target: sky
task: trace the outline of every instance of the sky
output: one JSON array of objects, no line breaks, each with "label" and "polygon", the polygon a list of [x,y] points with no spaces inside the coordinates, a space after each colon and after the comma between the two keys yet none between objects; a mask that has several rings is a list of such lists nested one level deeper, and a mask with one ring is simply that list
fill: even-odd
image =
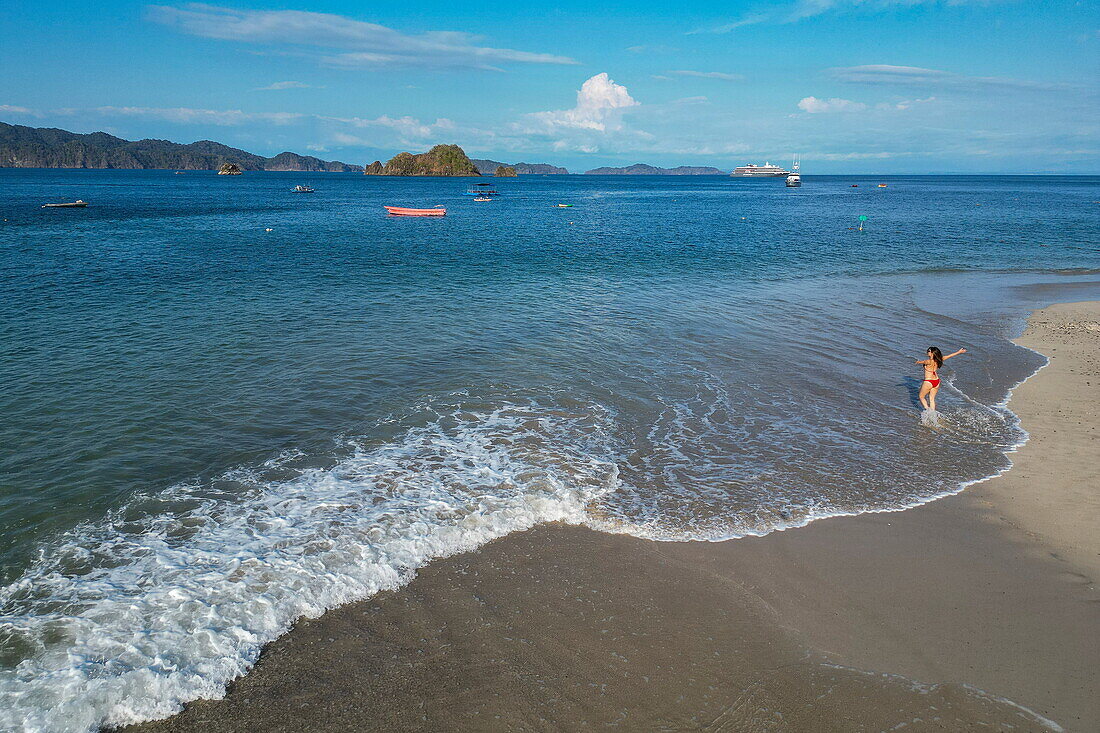
[{"label": "sky", "polygon": [[728,170],[747,163],[788,163],[800,153],[804,173],[1100,173],[1100,2],[1063,0],[778,0],[678,3],[630,0],[486,3],[425,2],[375,3],[340,0],[240,0],[224,4],[4,0],[0,5],[4,52],[0,80],[0,121],[83,132],[103,131],[129,139],[214,140],[266,156],[286,150],[359,164],[456,142],[472,157],[562,165],[577,172],[604,165],[709,165]]}]

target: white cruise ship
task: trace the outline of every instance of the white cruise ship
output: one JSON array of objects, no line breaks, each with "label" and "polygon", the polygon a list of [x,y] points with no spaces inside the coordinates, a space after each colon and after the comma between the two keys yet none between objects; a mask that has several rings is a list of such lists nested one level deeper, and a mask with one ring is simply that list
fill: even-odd
[{"label": "white cruise ship", "polygon": [[783,177],[788,175],[792,172],[767,162],[761,166],[751,164],[737,167],[731,174],[731,176],[738,177]]}]

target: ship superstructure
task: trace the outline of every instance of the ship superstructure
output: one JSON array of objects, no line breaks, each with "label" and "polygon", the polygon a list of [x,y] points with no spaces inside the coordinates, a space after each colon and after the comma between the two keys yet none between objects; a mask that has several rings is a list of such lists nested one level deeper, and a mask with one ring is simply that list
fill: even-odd
[{"label": "ship superstructure", "polygon": [[730,175],[734,177],[784,177],[790,174],[791,171],[786,170],[779,166],[767,162],[762,166],[751,164],[737,167]]}]

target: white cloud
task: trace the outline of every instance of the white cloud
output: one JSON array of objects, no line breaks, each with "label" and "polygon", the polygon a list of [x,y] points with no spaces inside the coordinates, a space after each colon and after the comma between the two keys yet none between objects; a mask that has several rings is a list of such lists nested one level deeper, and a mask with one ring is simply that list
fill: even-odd
[{"label": "white cloud", "polygon": [[814,152],[804,156],[816,160],[840,161],[863,160],[884,160],[903,157],[910,157],[922,153],[918,153],[903,151],[893,151],[889,152],[845,152],[841,153],[827,152]]},{"label": "white cloud", "polygon": [[723,34],[747,26],[763,23],[791,23],[835,11],[840,12],[848,11],[881,12],[901,8],[925,5],[964,4],[968,3],[985,4],[993,0],[798,0],[792,4],[777,6],[746,15],[731,22],[714,27],[693,31],[688,34],[714,33]]},{"label": "white cloud", "polygon": [[40,113],[29,108],[11,105],[0,105],[0,114],[12,114],[32,116],[39,116]]},{"label": "white cloud", "polygon": [[423,123],[418,119],[410,116],[394,117],[383,115],[374,119],[353,117],[354,118],[322,117],[318,119],[346,124],[357,128],[372,127],[381,127],[388,128],[397,132],[404,138],[423,138],[430,137],[435,130],[435,126]]},{"label": "white cloud", "polygon": [[241,10],[194,3],[178,7],[152,5],[147,8],[148,19],[192,35],[223,40],[288,47],[300,54],[302,46],[325,50],[313,55],[316,60],[339,66],[368,67],[462,67],[497,70],[496,63],[576,64],[575,60],[562,56],[474,45],[478,37],[466,33],[443,31],[434,31],[411,35],[380,25],[333,14],[288,10]]},{"label": "white cloud", "polygon": [[659,45],[638,45],[627,47],[626,51],[633,53],[640,54],[644,53],[651,54],[661,54],[673,52],[677,49],[672,47],[658,44]]},{"label": "white cloud", "polygon": [[371,142],[365,138],[338,131],[330,133],[330,137],[333,143],[344,146],[370,146]]},{"label": "white cloud", "polygon": [[314,88],[312,85],[296,81],[283,81],[273,83],[267,86],[254,89],[253,91],[268,91],[294,89]]},{"label": "white cloud", "polygon": [[[856,112],[864,111],[870,108],[866,103],[840,98],[831,98],[827,99],[810,96],[804,98],[798,102],[798,109],[810,114]],[[925,98],[909,99],[892,102],[883,102],[874,105],[873,109],[881,111],[903,111],[911,109],[915,106],[932,102],[937,99],[933,96]]]},{"label": "white cloud", "polygon": [[867,105],[863,103],[840,98],[821,99],[811,96],[804,98],[798,102],[798,108],[810,114],[844,112],[858,112],[866,109]]},{"label": "white cloud", "polygon": [[[220,110],[179,107],[163,108],[128,106],[102,106],[95,108],[79,108],[54,109],[47,112],[28,110],[28,113],[38,116],[50,115],[88,119],[116,120],[120,118],[155,120],[182,125],[212,125],[224,127],[254,127],[265,124],[281,127],[295,126],[303,130],[309,130],[319,151],[325,143],[382,147],[389,145],[414,145],[424,143],[445,134],[476,136],[477,130],[460,130],[451,119],[440,118],[432,122],[424,122],[411,116],[347,117],[288,112],[248,112],[241,110]],[[357,136],[350,133],[373,128],[376,134],[366,137]],[[0,105],[0,114],[6,109],[27,109]],[[316,142],[316,136],[324,137],[324,142]]]},{"label": "white cloud", "polygon": [[1071,85],[1046,83],[999,77],[988,77],[968,76],[947,71],[909,66],[874,64],[829,69],[829,74],[837,80],[846,82],[875,85],[895,85],[966,89],[993,88],[1024,90],[1049,91],[1071,89]]},{"label": "white cloud", "polygon": [[728,33],[739,28],[766,22],[770,19],[770,15],[763,13],[756,13],[747,15],[741,18],[719,26],[712,28],[691,31],[686,35],[691,35],[708,33],[721,34]]},{"label": "white cloud", "polygon": [[621,128],[621,111],[640,104],[630,96],[626,87],[611,80],[606,72],[594,75],[584,82],[577,94],[577,102],[574,108],[566,110],[539,112],[527,116],[547,131],[553,131],[564,128],[581,129],[603,132]]},{"label": "white cloud", "polygon": [[878,108],[902,110],[902,111],[910,109],[917,105],[929,103],[935,101],[937,97],[932,96],[920,99],[904,100],[895,103],[882,105],[877,105]]},{"label": "white cloud", "polygon": [[[103,106],[89,111],[106,116],[142,117],[159,119],[180,124],[209,124],[223,126],[240,125],[260,121],[283,125],[290,124],[308,117],[309,115],[287,112],[270,112],[250,113],[239,110],[221,110],[199,109],[182,107],[172,108],[130,107]],[[79,113],[79,110],[66,110],[71,114]]]},{"label": "white cloud", "polygon": [[[786,15],[785,19],[790,22],[823,14],[832,11],[858,10],[871,11],[883,11],[899,8],[928,5],[966,4],[967,0],[798,0]],[[969,0],[976,3],[985,4],[989,0]]]},{"label": "white cloud", "polygon": [[733,81],[740,81],[744,79],[742,75],[713,71],[708,72],[689,70],[673,70],[665,73],[685,77],[692,77]]},{"label": "white cloud", "polygon": [[577,93],[575,106],[569,109],[525,114],[494,138],[497,145],[510,144],[528,149],[549,146],[554,150],[587,153],[609,150],[654,139],[649,133],[624,124],[624,114],[641,107],[625,86],[612,81],[607,73],[599,73],[586,80]]}]

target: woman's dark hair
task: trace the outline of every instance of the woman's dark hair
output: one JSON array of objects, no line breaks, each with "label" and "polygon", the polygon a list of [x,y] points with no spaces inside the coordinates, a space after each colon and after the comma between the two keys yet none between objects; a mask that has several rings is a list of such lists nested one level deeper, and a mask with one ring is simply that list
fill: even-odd
[{"label": "woman's dark hair", "polygon": [[943,359],[941,350],[937,347],[931,346],[928,350],[936,364],[937,368],[942,367],[943,363]]}]

